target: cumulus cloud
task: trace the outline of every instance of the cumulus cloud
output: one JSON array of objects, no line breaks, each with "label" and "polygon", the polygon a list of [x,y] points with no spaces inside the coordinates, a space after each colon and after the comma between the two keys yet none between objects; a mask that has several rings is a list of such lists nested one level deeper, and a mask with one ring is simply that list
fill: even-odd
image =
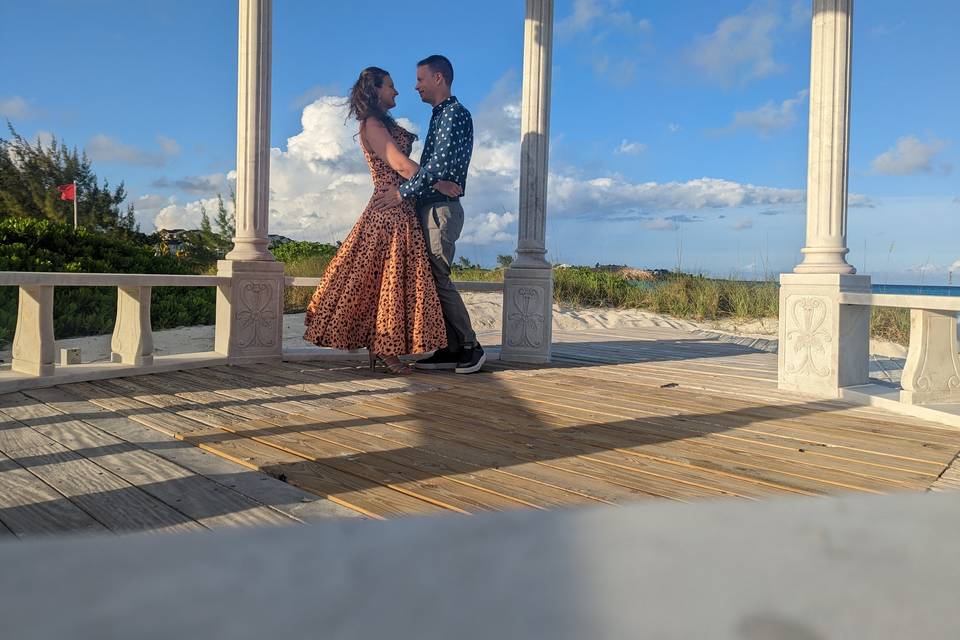
[{"label": "cumulus cloud", "polygon": [[755,110],[736,112],[732,123],[722,131],[730,132],[742,129],[751,129],[763,136],[769,136],[777,131],[791,127],[797,121],[797,111],[807,98],[808,92],[806,89],[799,91],[796,97],[785,100],[778,104],[770,101]]},{"label": "cumulus cloud", "polygon": [[[946,141],[934,139],[924,143],[915,136],[910,135],[899,138],[894,146],[877,157],[873,160],[871,166],[874,173],[885,175],[908,175],[920,173],[933,173],[935,169],[933,162],[936,155],[949,145]],[[940,171],[949,173],[949,167],[941,164]]]},{"label": "cumulus cloud", "polygon": [[155,166],[163,166],[166,162],[171,141],[175,146],[175,141],[167,139],[167,144],[161,143],[162,152],[148,151],[124,144],[104,134],[98,134],[92,138],[86,146],[86,152],[94,161],[123,163],[132,165]]},{"label": "cumulus cloud", "polygon": [[637,155],[643,152],[647,149],[647,145],[638,142],[630,141],[623,139],[618,147],[615,151],[615,153],[625,155]]},{"label": "cumulus cloud", "polygon": [[951,271],[960,271],[960,259],[958,259],[951,264],[948,270]]},{"label": "cumulus cloud", "polygon": [[20,96],[12,96],[8,98],[0,98],[0,117],[11,119],[11,120],[24,119],[29,116],[31,110],[27,100]]},{"label": "cumulus cloud", "polygon": [[[303,109],[301,131],[287,140],[285,148],[271,148],[270,231],[298,239],[328,241],[343,239],[373,194],[369,172],[355,137],[355,124],[344,122],[345,110],[343,97],[323,96]],[[619,175],[583,175],[579,170],[556,167],[550,176],[548,191],[549,214],[552,220],[581,219],[636,221],[650,228],[672,228],[677,225],[722,217],[725,209],[743,207],[782,208],[803,203],[805,191],[761,186],[708,177],[672,182],[636,182]],[[475,147],[464,203],[466,217],[461,244],[515,244],[520,162],[519,96],[514,76],[507,76],[495,86],[489,97],[475,107]],[[156,226],[190,227],[199,224],[199,205],[171,200],[155,211]],[[413,158],[419,158],[419,148],[414,149]]]},{"label": "cumulus cloud", "polygon": [[668,123],[667,127],[668,131],[672,134],[679,132],[681,129],[681,125],[677,123]]},{"label": "cumulus cloud", "polygon": [[[157,213],[154,219],[154,224],[157,229],[196,229],[200,227],[202,215],[202,209],[206,209],[208,216],[213,224],[217,212],[218,200],[214,197],[189,202],[181,205],[172,197],[167,205],[162,207]],[[224,204],[228,213],[233,213],[233,205],[231,201],[225,199]]]},{"label": "cumulus cloud", "polygon": [[688,50],[686,56],[687,62],[697,69],[707,78],[724,85],[730,85],[768,77],[783,70],[783,65],[774,58],[774,46],[782,20],[779,9],[769,2],[752,6],[742,13],[724,18],[710,35],[699,36]]},{"label": "cumulus cloud", "polygon": [[733,224],[731,228],[736,231],[741,231],[751,229],[754,225],[754,221],[751,219],[744,219],[740,220]]}]

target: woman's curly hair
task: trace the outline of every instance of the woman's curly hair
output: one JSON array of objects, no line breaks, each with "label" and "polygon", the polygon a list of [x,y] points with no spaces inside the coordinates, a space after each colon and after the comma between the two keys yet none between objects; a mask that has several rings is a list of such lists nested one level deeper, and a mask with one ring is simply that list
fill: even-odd
[{"label": "woman's curly hair", "polygon": [[387,125],[393,124],[393,119],[381,106],[378,92],[382,88],[384,79],[391,74],[383,69],[371,66],[362,70],[358,79],[351,88],[348,101],[349,108],[348,113],[348,118],[353,116],[358,122],[372,116]]}]

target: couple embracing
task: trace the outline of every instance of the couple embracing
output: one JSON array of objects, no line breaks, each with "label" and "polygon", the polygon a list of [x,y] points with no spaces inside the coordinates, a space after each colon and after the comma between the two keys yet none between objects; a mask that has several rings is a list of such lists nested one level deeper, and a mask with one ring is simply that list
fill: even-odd
[{"label": "couple embracing", "polygon": [[347,349],[368,348],[371,369],[381,362],[389,373],[404,375],[412,372],[397,356],[435,352],[413,364],[418,369],[452,369],[457,373],[479,372],[486,358],[473,330],[467,310],[450,277],[455,248],[465,218],[458,198],[463,195],[473,146],[473,126],[470,112],[452,95],[453,69],[449,59],[435,54],[417,63],[415,87],[422,100],[434,108],[419,164],[408,158],[416,135],[403,129],[389,114],[398,93],[388,72],[375,66],[364,69],[350,91],[349,114],[359,122],[358,141],[370,169],[374,187],[372,198],[327,268],[306,310],[304,339],[319,346]]}]

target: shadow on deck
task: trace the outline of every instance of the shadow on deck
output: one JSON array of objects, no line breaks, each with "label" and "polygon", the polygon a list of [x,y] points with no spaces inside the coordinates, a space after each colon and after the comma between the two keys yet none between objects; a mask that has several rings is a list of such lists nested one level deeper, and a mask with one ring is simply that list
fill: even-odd
[{"label": "shadow on deck", "polygon": [[[0,523],[17,535],[63,531],[179,530],[292,522],[305,519],[294,507],[309,504],[311,517],[351,515],[385,518],[416,514],[461,513],[624,503],[647,499],[690,501],[719,498],[758,499],[781,494],[806,495],[924,491],[935,485],[960,451],[960,432],[835,401],[813,401],[777,391],[775,355],[664,329],[573,332],[559,335],[551,366],[512,366],[495,363],[473,377],[422,371],[408,378],[367,371],[353,363],[311,362],[253,366],[227,366],[82,383],[0,397],[0,488],[7,497],[0,505]],[[216,472],[195,465],[197,455],[218,466]],[[249,488],[252,483],[272,497],[266,499]]]}]

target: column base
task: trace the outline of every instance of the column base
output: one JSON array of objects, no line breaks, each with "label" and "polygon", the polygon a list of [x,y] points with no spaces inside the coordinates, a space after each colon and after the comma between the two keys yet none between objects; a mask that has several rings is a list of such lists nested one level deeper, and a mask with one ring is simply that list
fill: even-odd
[{"label": "column base", "polygon": [[539,364],[549,363],[551,359],[553,270],[548,266],[544,268],[523,268],[511,267],[505,272],[502,326],[502,341],[500,360],[508,362]]},{"label": "column base", "polygon": [[248,262],[221,260],[218,264],[218,276],[230,278],[229,282],[218,286],[217,294],[215,351],[229,358],[230,362],[241,363],[272,362],[282,359],[283,296],[284,290],[284,263],[262,261]]},{"label": "column base", "polygon": [[849,248],[812,248],[808,247],[800,250],[804,255],[803,261],[794,268],[794,273],[809,274],[830,274],[851,275],[856,274],[856,269],[846,261],[845,256],[849,252]]},{"label": "column base", "polygon": [[870,293],[870,276],[864,276],[833,274],[782,274],[780,293],[778,369],[778,385],[779,389],[832,398],[839,397],[841,387],[865,384],[869,376],[869,348],[870,306],[841,305],[839,300],[841,292]]}]

